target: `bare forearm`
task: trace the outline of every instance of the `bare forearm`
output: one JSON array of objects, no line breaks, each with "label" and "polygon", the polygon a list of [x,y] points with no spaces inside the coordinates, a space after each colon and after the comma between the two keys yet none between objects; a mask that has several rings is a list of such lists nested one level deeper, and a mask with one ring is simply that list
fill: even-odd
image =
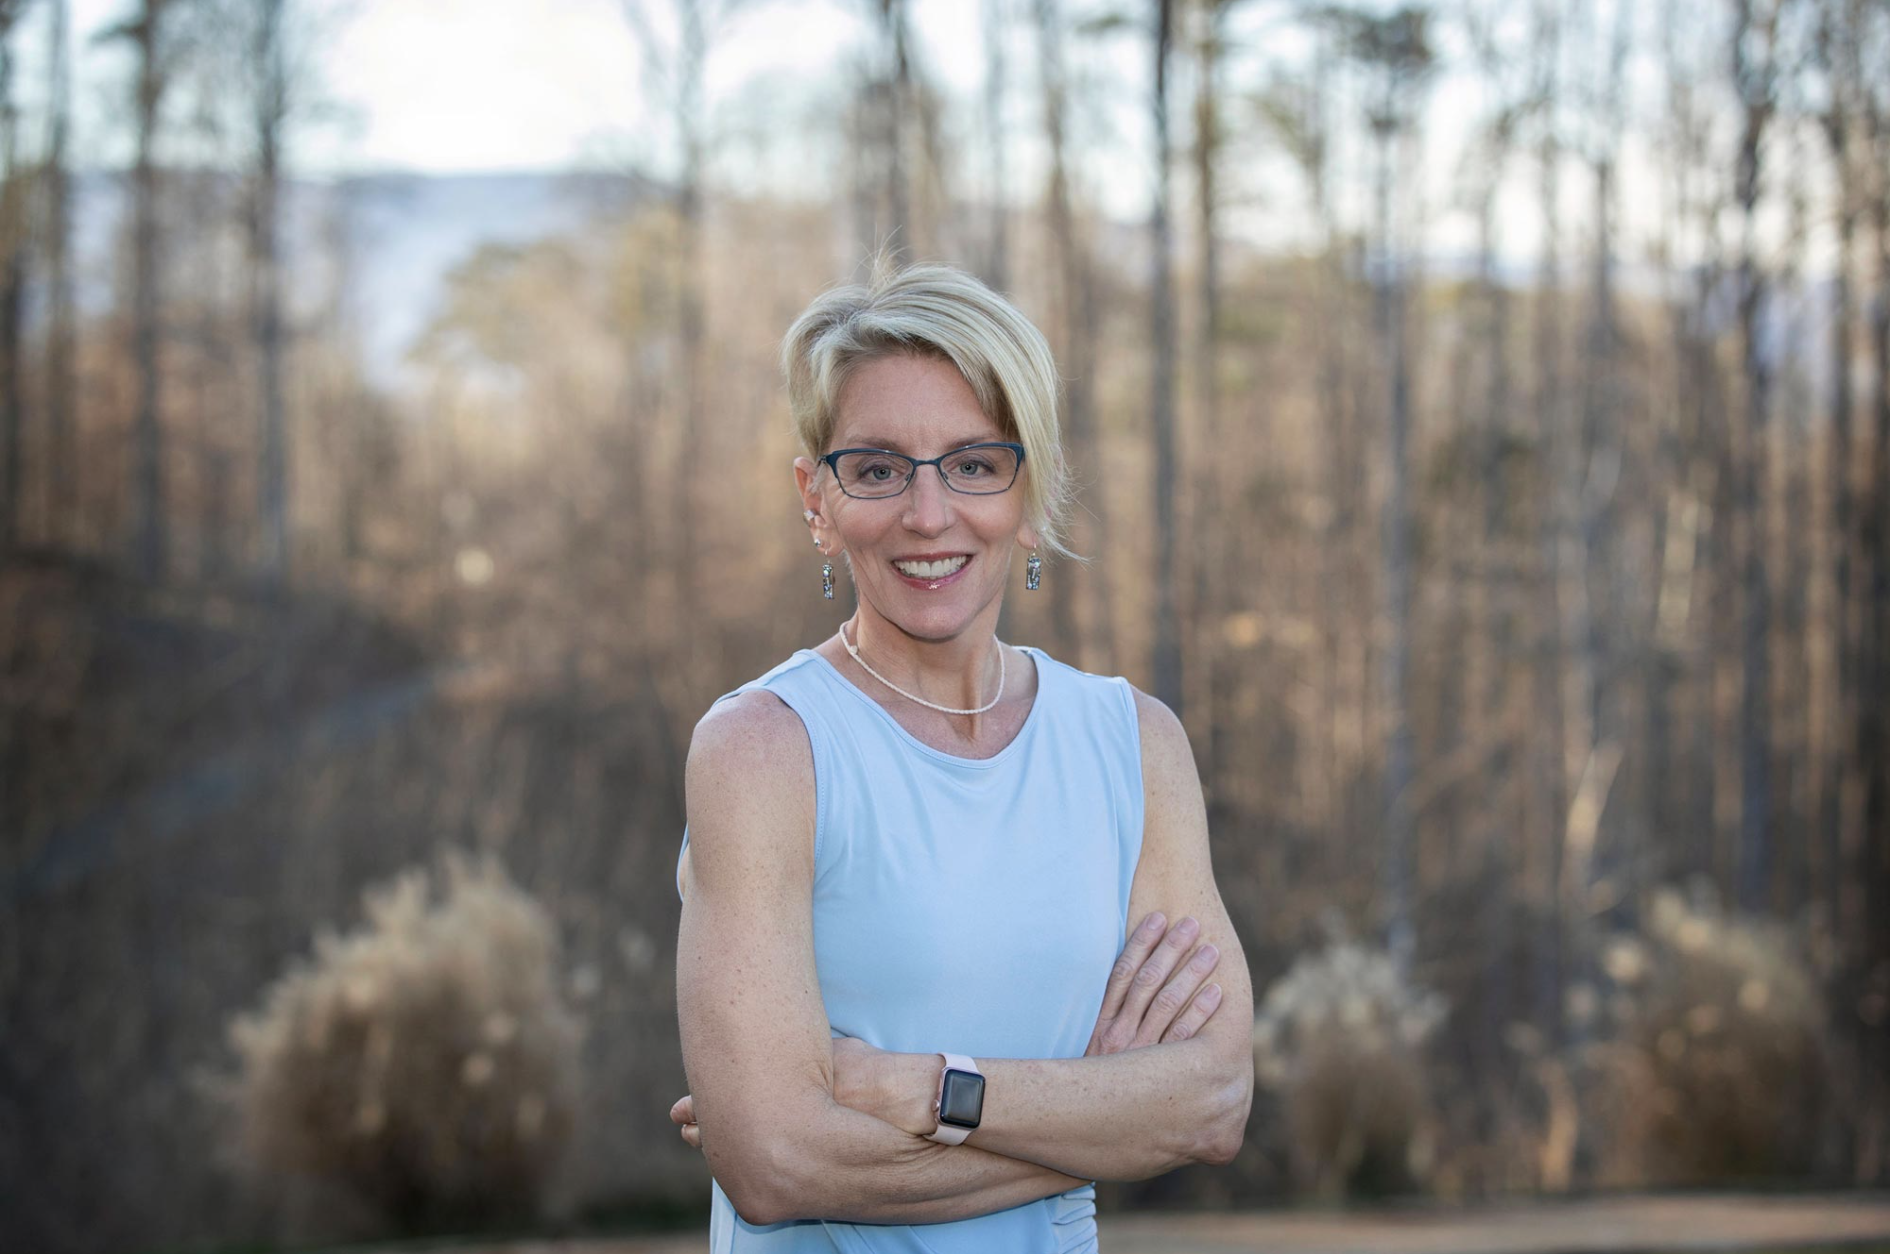
[{"label": "bare forearm", "polygon": [[[873,1117],[835,1103],[812,1122],[811,1133],[779,1155],[776,1165],[777,1188],[772,1190],[765,1217],[750,1222],[777,1222],[783,1219],[827,1219],[869,1223],[938,1223],[989,1214],[1089,1183],[1051,1168],[968,1145],[948,1147],[907,1132]],[[710,1150],[712,1170],[717,1156]]]},{"label": "bare forearm", "polygon": [[1049,1060],[998,1060],[981,1064],[987,1076],[986,1107],[989,1115],[966,1143],[1096,1179],[1141,1180],[1193,1162],[1215,1161],[1230,1138],[1236,1146],[1245,1126],[1251,1096],[1251,1062],[1244,1072],[1229,1067],[1213,1041],[1199,1038],[1106,1056]]},{"label": "bare forearm", "polygon": [[[1252,1092],[1251,1063],[1244,1050],[1235,1056],[1228,1043],[1204,1036],[1106,1056],[1044,1060],[978,1059],[986,1078],[982,1121],[965,1144],[1088,1179],[1141,1180],[1192,1162],[1223,1162],[1232,1157],[1244,1133]],[[891,1073],[897,1091],[888,1110],[902,1127],[915,1128],[928,1120],[939,1067],[937,1055],[897,1055]]]}]

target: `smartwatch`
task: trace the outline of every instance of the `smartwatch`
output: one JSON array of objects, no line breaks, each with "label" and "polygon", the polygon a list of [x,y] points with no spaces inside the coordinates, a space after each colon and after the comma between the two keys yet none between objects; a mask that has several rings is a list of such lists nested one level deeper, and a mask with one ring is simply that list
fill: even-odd
[{"label": "smartwatch", "polygon": [[974,1060],[964,1055],[941,1053],[944,1063],[934,1110],[939,1125],[927,1138],[946,1145],[959,1145],[979,1126],[984,1096],[985,1079]]}]

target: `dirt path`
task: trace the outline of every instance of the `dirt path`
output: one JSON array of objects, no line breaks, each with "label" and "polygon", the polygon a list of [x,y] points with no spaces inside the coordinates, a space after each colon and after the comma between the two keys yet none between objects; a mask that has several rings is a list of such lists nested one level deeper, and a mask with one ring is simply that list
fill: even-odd
[{"label": "dirt path", "polygon": [[[1514,1204],[1466,1211],[1422,1209],[1342,1213],[1256,1212],[1233,1214],[1141,1214],[1104,1217],[1099,1223],[1101,1254],[1599,1254],[1659,1251],[1801,1250],[1820,1245],[1890,1251],[1890,1194],[1832,1194],[1807,1196],[1696,1195]],[[706,1232],[658,1238],[567,1243],[512,1244],[490,1254],[705,1254]]]},{"label": "dirt path", "polygon": [[1719,1195],[1641,1198],[1523,1204],[1465,1212],[1418,1211],[1341,1214],[1139,1215],[1116,1217],[1102,1222],[1100,1243],[1105,1254],[1224,1254],[1236,1251],[1263,1251],[1268,1254],[1625,1254],[1629,1251],[1779,1249],[1830,1245],[1890,1247],[1890,1197],[1850,1195],[1787,1198]]}]

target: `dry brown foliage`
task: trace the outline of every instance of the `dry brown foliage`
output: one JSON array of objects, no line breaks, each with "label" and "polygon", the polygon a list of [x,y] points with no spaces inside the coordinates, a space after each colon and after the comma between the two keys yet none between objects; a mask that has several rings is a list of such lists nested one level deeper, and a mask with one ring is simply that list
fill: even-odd
[{"label": "dry brown foliage", "polygon": [[1816,1134],[1824,1116],[1828,1059],[1823,999],[1811,968],[1787,929],[1773,922],[1725,912],[1707,892],[1689,898],[1665,888],[1654,896],[1644,938],[1618,937],[1602,950],[1603,972],[1616,991],[1607,1000],[1613,1040],[1597,1049],[1600,1062],[1596,1112],[1610,1135],[1600,1178],[1621,1183],[1685,1184],[1802,1175],[1813,1167]]},{"label": "dry brown foliage", "polygon": [[1425,1175],[1429,1165],[1429,1091],[1421,1049],[1446,1012],[1441,998],[1413,985],[1388,955],[1339,939],[1320,952],[1300,957],[1286,975],[1269,988],[1257,1012],[1254,1033],[1255,1070],[1262,1083],[1284,1095],[1297,1186],[1331,1198],[1350,1192],[1381,1192],[1407,1188]]},{"label": "dry brown foliage", "polygon": [[552,918],[541,905],[511,882],[495,858],[473,862],[449,850],[437,901],[426,869],[415,867],[364,893],[366,925],[351,934],[318,933],[313,960],[299,961],[267,990],[259,1007],[236,1017],[228,1030],[240,1067],[224,1091],[245,1165],[259,1182],[306,1175],[340,1185],[400,1226],[525,1218],[540,1211],[575,1124],[582,1025],[560,992],[558,942]]}]

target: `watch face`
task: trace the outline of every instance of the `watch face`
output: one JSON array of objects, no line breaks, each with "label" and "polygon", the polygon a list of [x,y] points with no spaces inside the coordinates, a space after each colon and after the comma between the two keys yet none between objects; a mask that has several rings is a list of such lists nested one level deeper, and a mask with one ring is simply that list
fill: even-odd
[{"label": "watch face", "polygon": [[939,1100],[939,1123],[975,1130],[980,1121],[985,1081],[981,1075],[947,1068],[944,1072],[942,1093]]}]

